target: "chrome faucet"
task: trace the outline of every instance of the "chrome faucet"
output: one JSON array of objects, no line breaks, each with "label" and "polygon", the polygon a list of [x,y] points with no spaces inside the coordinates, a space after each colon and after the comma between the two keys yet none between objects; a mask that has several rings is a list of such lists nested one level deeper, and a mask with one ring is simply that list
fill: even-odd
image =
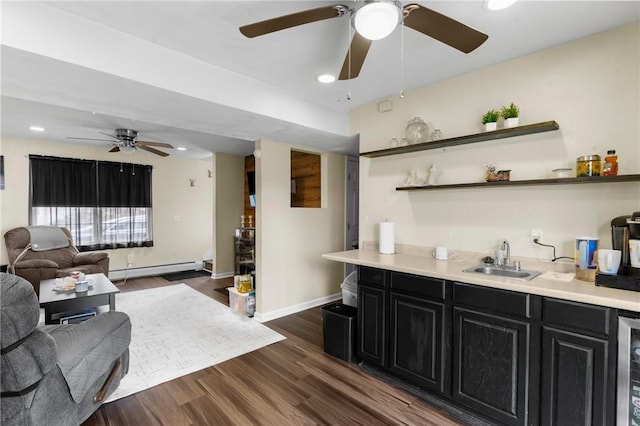
[{"label": "chrome faucet", "polygon": [[509,243],[506,239],[502,241],[500,249],[505,253],[504,264],[505,268],[510,266],[510,245]]}]

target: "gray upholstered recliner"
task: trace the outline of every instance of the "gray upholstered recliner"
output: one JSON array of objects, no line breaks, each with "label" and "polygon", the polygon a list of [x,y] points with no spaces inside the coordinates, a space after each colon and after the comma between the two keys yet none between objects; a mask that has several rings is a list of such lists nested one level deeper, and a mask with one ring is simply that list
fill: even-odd
[{"label": "gray upholstered recliner", "polygon": [[0,407],[2,425],[79,425],[91,415],[114,390],[128,371],[131,334],[131,321],[125,313],[110,311],[78,324],[38,326],[40,310],[37,298],[30,283],[18,276],[0,273],[0,309],[1,347],[0,386],[1,390]]},{"label": "gray upholstered recliner", "polygon": [[32,236],[28,227],[19,227],[7,231],[4,236],[10,264],[7,271],[22,277],[31,283],[35,291],[39,295],[39,285],[41,280],[67,276],[73,271],[79,271],[86,274],[95,273],[103,273],[108,276],[109,266],[109,258],[106,252],[79,252],[73,244],[73,240],[70,231],[65,227],[48,227],[62,231],[66,243],[64,247],[47,250],[34,250]]}]

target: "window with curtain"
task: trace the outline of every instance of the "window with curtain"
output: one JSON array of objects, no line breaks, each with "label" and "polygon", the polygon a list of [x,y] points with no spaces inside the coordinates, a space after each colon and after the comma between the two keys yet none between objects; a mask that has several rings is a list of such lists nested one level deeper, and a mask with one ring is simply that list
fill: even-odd
[{"label": "window with curtain", "polygon": [[71,231],[75,243],[80,251],[153,246],[152,229],[152,166],[146,165],[30,155],[30,224],[64,226]]}]

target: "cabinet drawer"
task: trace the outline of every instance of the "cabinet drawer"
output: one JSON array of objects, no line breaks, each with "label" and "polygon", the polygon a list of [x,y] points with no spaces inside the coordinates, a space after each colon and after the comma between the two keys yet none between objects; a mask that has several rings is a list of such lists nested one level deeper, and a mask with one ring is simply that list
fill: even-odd
[{"label": "cabinet drawer", "polygon": [[546,325],[552,325],[559,328],[585,332],[602,336],[608,336],[615,333],[615,320],[617,313],[615,309],[601,306],[592,305],[569,301],[549,298],[543,298],[543,320]]},{"label": "cabinet drawer", "polygon": [[374,268],[362,266],[359,266],[358,271],[358,280],[362,282],[382,288],[386,287],[386,271],[381,269]]},{"label": "cabinet drawer", "polygon": [[426,277],[403,273],[393,272],[391,274],[391,287],[393,290],[400,291],[407,294],[423,296],[438,300],[445,300],[445,280]]},{"label": "cabinet drawer", "polygon": [[456,282],[454,285],[454,304],[478,308],[485,312],[504,314],[517,317],[528,318],[532,318],[532,298],[536,297],[529,294],[465,284]]}]

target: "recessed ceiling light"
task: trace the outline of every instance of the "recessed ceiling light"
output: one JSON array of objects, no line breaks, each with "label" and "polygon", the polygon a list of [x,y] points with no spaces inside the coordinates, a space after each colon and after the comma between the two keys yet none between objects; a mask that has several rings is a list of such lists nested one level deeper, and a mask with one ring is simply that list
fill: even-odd
[{"label": "recessed ceiling light", "polygon": [[317,81],[321,82],[322,83],[331,83],[335,82],[336,78],[334,75],[330,74],[322,74],[317,77]]},{"label": "recessed ceiling light", "polygon": [[39,132],[43,132],[46,130],[42,127],[38,126],[31,126],[28,128],[32,131]]},{"label": "recessed ceiling light", "polygon": [[177,147],[176,149],[180,151],[186,151],[186,148],[184,147]]},{"label": "recessed ceiling light", "polygon": [[484,3],[484,7],[489,10],[494,11],[496,11],[504,9],[512,5],[517,1],[515,0],[485,0]]}]

